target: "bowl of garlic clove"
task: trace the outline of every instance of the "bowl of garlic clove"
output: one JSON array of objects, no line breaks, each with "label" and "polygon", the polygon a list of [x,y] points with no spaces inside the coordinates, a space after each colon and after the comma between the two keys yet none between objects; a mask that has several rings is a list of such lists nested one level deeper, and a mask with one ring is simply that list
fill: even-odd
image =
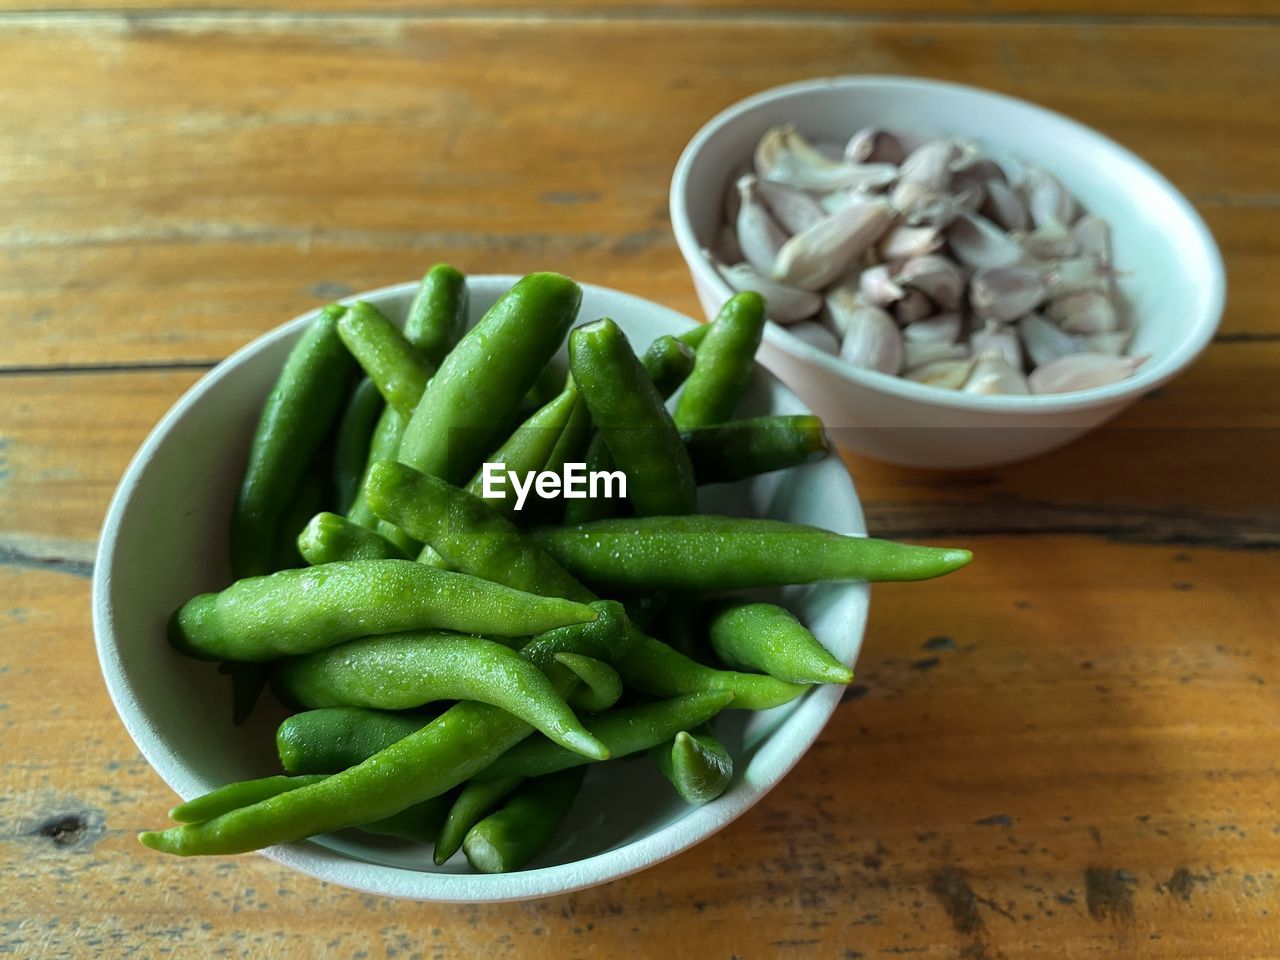
[{"label": "bowl of garlic clove", "polygon": [[947,469],[979,468],[1017,461],[1061,446],[1104,422],[1187,367],[1209,343],[1221,318],[1226,288],[1221,256],[1206,226],[1185,198],[1147,163],[1106,137],[1059,114],[1004,95],[960,85],[905,77],[854,76],[812,80],[767,90],[729,107],[707,123],[687,145],[672,176],[670,211],[675,236],[708,318],[736,291],[753,289],[765,296],[770,314],[760,360],[820,415],[841,447],[903,466]]}]

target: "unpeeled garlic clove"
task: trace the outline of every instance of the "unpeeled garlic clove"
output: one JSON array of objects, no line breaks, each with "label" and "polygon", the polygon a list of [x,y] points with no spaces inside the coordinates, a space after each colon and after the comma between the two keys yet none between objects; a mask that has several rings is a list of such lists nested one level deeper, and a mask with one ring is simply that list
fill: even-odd
[{"label": "unpeeled garlic clove", "polygon": [[1029,383],[1033,392],[1039,394],[1062,393],[1104,386],[1129,378],[1149,357],[1117,357],[1091,352],[1063,356],[1037,368],[1030,374]]},{"label": "unpeeled garlic clove", "polygon": [[791,323],[812,317],[818,313],[822,306],[822,298],[814,293],[781,285],[761,275],[748,263],[738,263],[730,267],[708,256],[714,268],[735,292],[755,291],[766,300],[766,311],[770,319],[780,323]]},{"label": "unpeeled garlic clove", "polygon": [[755,169],[759,177],[804,190],[825,191],[852,189],[860,186],[867,187],[885,186],[896,177],[896,168],[890,164],[850,164],[832,160],[815,148],[791,125],[771,128],[758,143],[755,155]]},{"label": "unpeeled garlic clove", "polygon": [[827,215],[825,210],[811,195],[783,184],[762,180],[756,184],[757,193],[776,221],[791,234],[800,233]]},{"label": "unpeeled garlic clove", "polygon": [[1085,337],[1089,350],[1096,353],[1113,356],[1123,356],[1127,351],[1133,336],[1133,330],[1126,330],[1092,334]]},{"label": "unpeeled garlic clove", "polygon": [[928,297],[918,290],[907,290],[904,297],[893,305],[893,314],[898,323],[903,326],[918,322],[935,314],[937,310],[936,304]]},{"label": "unpeeled garlic clove", "polygon": [[907,259],[892,278],[896,284],[920,291],[945,310],[953,310],[959,305],[965,287],[965,275],[959,266],[949,259],[940,255],[928,254]]},{"label": "unpeeled garlic clove", "polygon": [[905,291],[890,277],[889,267],[885,264],[879,264],[861,270],[858,280],[858,290],[864,300],[873,305],[883,308],[900,299],[905,295]]},{"label": "unpeeled garlic clove", "polygon": [[874,306],[860,305],[849,316],[848,331],[841,346],[840,357],[857,368],[873,370],[895,376],[901,368],[903,359],[903,346],[902,337],[892,318],[882,310]]},{"label": "unpeeled garlic clove", "polygon": [[851,164],[876,163],[901,164],[907,155],[901,140],[893,132],[873,127],[865,127],[855,133],[846,144],[844,151],[844,159]]},{"label": "unpeeled garlic clove", "polygon": [[1079,218],[1071,228],[1072,235],[1076,242],[1080,256],[1092,258],[1105,267],[1110,267],[1112,259],[1110,229],[1109,224],[1101,218],[1092,214],[1085,214]]},{"label": "unpeeled garlic clove", "polygon": [[1077,207],[1072,196],[1053,175],[1039,166],[1026,165],[1023,186],[1032,223],[1037,228],[1056,225],[1066,228],[1074,222]]},{"label": "unpeeled garlic clove", "polygon": [[1049,298],[1056,298],[1072,293],[1091,291],[1109,293],[1113,273],[1107,265],[1092,257],[1080,257],[1055,263],[1043,270]]},{"label": "unpeeled garlic clove", "polygon": [[970,304],[980,317],[1004,321],[1016,320],[1032,311],[1045,298],[1047,287],[1038,269],[1020,266],[1006,266],[979,270],[973,277],[970,284]]},{"label": "unpeeled garlic clove", "polygon": [[778,252],[771,277],[779,282],[811,290],[817,290],[831,283],[878,240],[892,222],[892,211],[889,203],[880,198],[851,205],[826,217],[786,241]]},{"label": "unpeeled garlic clove", "polygon": [[1005,183],[1001,181],[991,181],[986,184],[986,195],[979,211],[993,222],[1008,231],[1026,231],[1030,225],[1029,214],[1021,197]]},{"label": "unpeeled garlic clove", "polygon": [[812,321],[804,321],[787,326],[787,331],[795,337],[828,354],[835,356],[840,354],[840,343],[835,334],[827,327],[820,323]]},{"label": "unpeeled garlic clove", "polygon": [[880,245],[880,256],[886,260],[904,260],[934,252],[942,246],[943,240],[941,232],[937,226],[910,226],[899,224],[892,227],[885,235]]},{"label": "unpeeled garlic clove", "polygon": [[843,285],[829,290],[823,300],[823,305],[819,319],[842,341],[848,335],[855,312],[866,305],[861,296],[854,288]]},{"label": "unpeeled garlic clove", "polygon": [[1020,372],[1023,367],[1022,351],[1017,333],[1011,326],[992,320],[987,320],[982,328],[973,332],[970,337],[970,346],[974,355],[981,355],[990,352],[1000,353],[1009,365]]},{"label": "unpeeled garlic clove", "polygon": [[740,207],[736,223],[738,242],[746,261],[760,273],[767,276],[771,273],[779,253],[788,238],[786,233],[775,221],[759,197],[756,188],[756,178],[749,174],[739,179]]},{"label": "unpeeled garlic clove", "polygon": [[1018,333],[1025,351],[1033,366],[1041,366],[1066,355],[1088,351],[1090,347],[1084,338],[1074,336],[1062,330],[1059,326],[1038,313],[1031,313],[1017,323]]},{"label": "unpeeled garlic clove", "polygon": [[904,366],[908,369],[914,369],[936,361],[966,358],[970,353],[965,345],[956,342],[962,325],[962,319],[958,313],[941,314],[909,324],[902,331],[904,354]]},{"label": "unpeeled garlic clove", "polygon": [[976,357],[968,357],[933,361],[907,371],[904,375],[907,379],[938,388],[956,390],[961,389],[969,378],[976,362]]},{"label": "unpeeled garlic clove", "polygon": [[963,181],[979,182],[985,185],[994,182],[1008,184],[1008,177],[1004,169],[995,161],[983,155],[975,149],[966,149],[962,147],[960,153],[950,162],[949,167],[953,174],[952,182]]},{"label": "unpeeled garlic clove", "polygon": [[1058,224],[1048,224],[1020,236],[1020,241],[1024,249],[1032,256],[1041,260],[1056,260],[1074,256],[1077,251],[1077,244],[1069,230]]},{"label": "unpeeled garlic clove", "polygon": [[912,152],[903,162],[898,171],[897,181],[889,196],[895,208],[910,225],[935,219],[949,211],[953,205],[949,196],[952,175],[949,165],[960,152],[956,141],[943,139],[927,142]]},{"label": "unpeeled garlic clove", "polygon": [[1017,369],[1007,361],[1003,354],[997,351],[988,351],[977,356],[972,372],[962,388],[963,392],[978,395],[1018,395],[1030,393],[1027,378]]},{"label": "unpeeled garlic clove", "polygon": [[1045,313],[1059,324],[1064,331],[1075,334],[1092,334],[1113,332],[1119,328],[1118,319],[1114,307],[1108,297],[1099,291],[1086,290],[1068,294],[1050,301],[1045,309]]},{"label": "unpeeled garlic clove", "polygon": [[965,359],[971,354],[966,344],[931,342],[909,342],[903,341],[903,367],[907,369],[916,369],[938,361]]},{"label": "unpeeled garlic clove", "polygon": [[1016,265],[1021,264],[1030,265],[1031,259],[1019,243],[989,220],[980,215],[966,212],[958,215],[948,228],[947,238],[951,251],[959,263],[972,270]]}]

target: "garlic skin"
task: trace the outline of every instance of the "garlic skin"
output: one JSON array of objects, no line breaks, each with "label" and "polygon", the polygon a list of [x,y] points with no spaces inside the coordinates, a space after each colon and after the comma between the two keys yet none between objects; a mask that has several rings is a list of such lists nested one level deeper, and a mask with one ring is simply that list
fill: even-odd
[{"label": "garlic skin", "polygon": [[865,301],[875,306],[883,308],[903,298],[905,292],[891,276],[889,268],[885,263],[863,269],[860,273],[858,280],[858,292]]},{"label": "garlic skin", "polygon": [[1000,352],[990,351],[977,356],[972,372],[962,388],[963,392],[976,395],[1024,395],[1031,392],[1028,382],[1021,372],[1008,362]]},{"label": "garlic skin", "polygon": [[791,234],[803,231],[827,215],[822,206],[809,194],[780,183],[763,180],[756,183],[757,194],[778,223]]},{"label": "garlic skin", "polygon": [[907,259],[892,278],[895,284],[916,290],[927,296],[945,310],[954,310],[960,305],[965,285],[965,274],[957,264],[942,255],[926,254]]},{"label": "garlic skin", "polygon": [[977,316],[1003,321],[1014,321],[1026,315],[1042,302],[1047,292],[1047,287],[1039,271],[1033,268],[1014,266],[980,269],[972,278],[970,286],[970,303]]},{"label": "garlic skin", "polygon": [[903,360],[903,347],[901,334],[892,318],[881,309],[867,305],[856,307],[848,319],[848,330],[841,345],[840,358],[855,367],[895,375],[900,371]]},{"label": "garlic skin", "polygon": [[812,346],[832,356],[838,356],[840,352],[840,341],[829,328],[820,323],[812,321],[805,321],[789,325],[788,332]]},{"label": "garlic skin", "polygon": [[755,176],[748,174],[739,179],[737,184],[740,198],[740,207],[736,223],[739,246],[746,261],[759,273],[766,276],[771,274],[779,252],[787,241],[787,234],[775,221],[757,194]]},{"label": "garlic skin", "polygon": [[758,293],[765,299],[767,312],[770,319],[783,324],[804,320],[815,316],[822,307],[822,298],[815,293],[784,286],[762,276],[749,264],[742,262],[729,267],[707,254],[717,272],[736,293],[751,291]]},{"label": "garlic skin", "polygon": [[877,241],[892,221],[892,211],[887,201],[877,199],[851,205],[826,217],[786,241],[778,252],[773,266],[772,277],[779,282],[809,290],[818,290],[832,282]]},{"label": "garlic skin", "polygon": [[1109,385],[1129,378],[1150,356],[1116,357],[1098,353],[1086,352],[1061,357],[1032,371],[1028,379],[1032,392],[1039,394],[1055,394],[1089,389]]},{"label": "garlic skin", "polygon": [[885,186],[897,176],[896,168],[890,164],[849,164],[831,160],[814,147],[791,125],[769,129],[758,145],[755,155],[755,171],[761,179],[770,180],[803,190],[822,191],[846,190],[861,187]]}]

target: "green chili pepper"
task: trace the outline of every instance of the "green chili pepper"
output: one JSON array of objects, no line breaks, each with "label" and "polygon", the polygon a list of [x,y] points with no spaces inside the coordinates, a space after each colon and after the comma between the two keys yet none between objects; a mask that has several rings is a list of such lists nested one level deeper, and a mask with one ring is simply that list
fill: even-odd
[{"label": "green chili pepper", "polygon": [[168,814],[172,820],[183,823],[194,823],[214,818],[228,812],[298,788],[322,781],[325,775],[285,776],[278,775],[259,779],[228,784],[209,793],[173,807]]},{"label": "green chili pepper", "polygon": [[451,806],[436,838],[433,859],[437,865],[443,865],[461,848],[467,832],[477,823],[494,810],[525,780],[522,776],[489,780],[471,780],[464,786]]},{"label": "green chili pepper", "polygon": [[719,797],[729,785],[733,774],[733,761],[726,748],[705,727],[695,732],[680,731],[673,740],[652,749],[650,754],[662,773],[672,783],[680,797],[690,804],[701,805]]},{"label": "green chili pepper", "polygon": [[405,554],[394,544],[380,534],[333,513],[321,512],[314,516],[297,538],[297,547],[303,559],[312,566],[346,560],[406,559]]},{"label": "green chili pepper", "polygon": [[398,415],[392,407],[385,407],[378,421],[369,448],[369,454],[354,501],[346,512],[347,517],[353,522],[375,530],[380,522],[368,504],[365,495],[364,487],[373,464],[379,461],[396,459],[406,420]]},{"label": "green chili pepper", "polygon": [[569,341],[570,365],[591,415],[613,458],[627,477],[629,499],[640,516],[688,514],[696,509],[696,489],[689,457],[655,386],[632,351],[624,334],[611,320],[605,319],[576,328]]},{"label": "green chili pepper", "polygon": [[678,694],[717,690],[731,691],[735,698],[732,705],[735,709],[760,710],[773,708],[796,698],[806,691],[806,686],[785,682],[766,675],[719,670],[699,664],[658,640],[641,636],[626,656],[615,665],[625,685],[655,696],[668,697]]},{"label": "green chili pepper", "polygon": [[[579,402],[579,395],[576,384],[571,384],[526,420],[485,462],[499,465],[501,471],[509,471],[521,476],[546,469],[554,451]],[[515,510],[516,498],[514,490],[503,473],[498,497],[483,497],[485,473],[482,468],[471,480],[466,488],[467,492],[482,499],[495,512],[508,516]]]},{"label": "green chili pepper", "polygon": [[319,650],[357,637],[410,630],[439,629],[494,636],[528,636],[565,625],[592,620],[596,616],[590,608],[563,598],[539,597],[467,575],[438,570],[408,560],[352,560],[240,580],[221,592],[199,595],[180,607],[171,622],[170,638],[176,647],[196,657],[259,662]]},{"label": "green chili pepper", "polygon": [[365,376],[356,386],[337,426],[333,461],[334,495],[337,510],[345,514],[355,502],[374,432],[384,406],[381,395],[372,381]]},{"label": "green chili pepper", "polygon": [[531,780],[521,785],[499,810],[480,821],[466,835],[462,849],[468,861],[475,869],[485,873],[511,872],[523,868],[549,844],[560,827],[580,789],[585,773],[584,769],[573,769]]},{"label": "green chili pepper", "polygon": [[754,366],[754,358],[760,344],[765,320],[764,299],[754,292],[743,292],[728,299],[697,349],[696,362],[677,403],[674,418],[681,431],[708,426],[730,419],[749,382]]},{"label": "green chili pepper", "polygon": [[[708,690],[649,703],[607,711],[584,719],[584,725],[608,748],[613,759],[641,752],[671,740],[679,731],[698,727],[729,706],[737,706],[731,690]],[[581,756],[556,744],[544,737],[532,737],[506,752],[476,776],[478,781],[543,775],[590,762]]]},{"label": "green chili pepper", "polygon": [[219,664],[219,672],[230,676],[232,687],[232,717],[234,725],[239,726],[250,716],[267,682],[267,671],[264,665],[255,663],[241,663],[226,661]]},{"label": "green chili pepper", "polygon": [[298,538],[308,522],[323,504],[325,481],[319,473],[313,472],[303,478],[291,504],[283,512],[280,523],[280,540],[272,570],[296,569],[306,565],[305,559],[299,553]]},{"label": "green chili pepper", "polygon": [[288,717],[279,726],[276,737],[277,750],[284,770],[296,774],[331,774],[358,764],[425,726],[434,718],[424,714],[395,713],[352,707],[335,707],[302,712]]},{"label": "green chili pepper", "polygon": [[740,601],[721,610],[711,619],[709,633],[711,646],[726,665],[735,668],[761,671],[781,680],[805,684],[848,684],[853,678],[852,671],[833,657],[804,625],[784,608],[768,603],[745,603]]},{"label": "green chili pepper", "polygon": [[344,343],[374,383],[386,402],[403,417],[411,417],[434,370],[423,355],[410,343],[396,326],[374,306],[358,300],[338,322],[338,332]]},{"label": "green chili pepper", "polygon": [[764,473],[790,468],[825,457],[830,451],[821,420],[811,415],[764,417],[730,421],[717,425],[684,432],[682,436],[699,484],[731,482]]},{"label": "green chili pepper", "polygon": [[582,681],[582,685],[571,694],[568,701],[574,709],[596,714],[613,706],[620,698],[623,692],[621,680],[616,670],[600,660],[575,653],[557,653],[554,659],[570,670]]},{"label": "green chili pepper", "polygon": [[545,405],[561,393],[565,384],[565,374],[553,360],[543,368],[534,384],[523,399],[521,405],[531,412]]},{"label": "green chili pepper", "polygon": [[355,365],[337,334],[337,322],[345,307],[325,307],[294,346],[262,410],[231,521],[230,542],[232,570],[237,577],[269,572],[275,555],[281,518],[320,447],[329,435],[341,409],[345,394],[343,388]]},{"label": "green chili pepper", "polygon": [[[402,554],[407,557],[412,557],[419,554],[423,548],[421,544],[398,527],[384,520],[379,520],[376,525],[376,532],[397,547]],[[420,562],[442,569],[446,568],[436,564],[428,557],[419,557]]]},{"label": "green chili pepper", "polygon": [[411,806],[399,812],[375,821],[358,825],[358,829],[367,833],[392,836],[424,844],[435,843],[452,802],[452,797],[446,794]]},{"label": "green chili pepper", "polygon": [[[443,793],[468,780],[533,732],[530,725],[492,705],[463,701],[417,731],[389,745],[366,760],[321,781],[203,822],[140,834],[139,841],[153,849],[181,856],[239,853],[333,831],[386,817]],[[626,653],[633,635],[624,631],[613,644],[600,644],[589,629],[552,631],[532,641],[549,660],[557,652],[579,652],[610,661]],[[559,694],[567,694],[578,681],[566,672],[567,679],[551,678]]]},{"label": "green chili pepper", "polygon": [[376,513],[418,539],[430,544],[453,569],[527,592],[586,601],[593,595],[566,573],[538,547],[524,538],[509,520],[491,510],[483,500],[441,480],[394,461],[384,461],[374,465],[366,485],[366,496]]},{"label": "green chili pepper", "polygon": [[411,709],[438,700],[472,700],[497,706],[521,718],[557,742],[596,760],[608,757],[606,749],[587,733],[539,667],[502,644],[478,637],[424,631],[361,638],[305,656],[286,659],[276,665],[273,682],[285,699],[305,708],[352,706],[391,710]]},{"label": "green chili pepper", "polygon": [[426,390],[402,438],[398,459],[420,471],[458,484],[467,482],[517,409],[522,398],[560,346],[579,309],[582,291],[574,281],[549,272],[528,275],[508,290],[445,358]]},{"label": "green chili pepper", "polygon": [[706,338],[712,324],[708,322],[699,324],[676,337],[680,342],[696,352]]},{"label": "green chili pepper", "polygon": [[532,539],[572,574],[599,585],[622,590],[678,589],[707,591],[834,580],[923,580],[951,572],[969,563],[972,554],[964,549],[923,547],[861,537],[846,536],[818,528],[772,520],[705,515],[606,520],[570,527],[531,530]]},{"label": "green chili pepper", "polygon": [[464,275],[452,266],[441,263],[428,270],[409,309],[404,328],[404,336],[426,359],[434,368],[439,366],[461,337],[469,311],[469,292]]}]

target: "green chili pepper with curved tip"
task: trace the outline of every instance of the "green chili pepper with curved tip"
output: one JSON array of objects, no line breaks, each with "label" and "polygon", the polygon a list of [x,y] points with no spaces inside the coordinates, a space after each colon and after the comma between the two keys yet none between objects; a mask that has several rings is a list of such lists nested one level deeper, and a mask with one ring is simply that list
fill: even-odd
[{"label": "green chili pepper with curved tip", "polygon": [[325,775],[285,776],[277,775],[259,779],[231,783],[174,807],[168,813],[172,820],[183,823],[192,823],[204,821],[298,788],[322,781]]},{"label": "green chili pepper with curved tip", "polygon": [[[199,823],[140,833],[139,842],[153,850],[184,856],[239,853],[333,831],[386,817],[446,792],[468,780],[533,732],[532,726],[492,705],[464,701],[455,705],[417,731],[389,745],[362,762],[316,783]],[[625,654],[634,635],[624,631],[614,645],[593,643],[593,630],[554,630],[533,641],[549,660],[556,651],[580,652],[610,661]],[[569,693],[578,681],[570,675],[563,679],[550,678],[560,696]]]},{"label": "green chili pepper with curved tip", "polygon": [[382,460],[395,460],[406,421],[390,407],[385,407],[376,425],[369,449],[368,457],[363,470],[355,498],[346,512],[348,519],[360,525],[373,529],[377,528],[379,520],[368,505],[364,492],[364,487],[373,464]]},{"label": "green chili pepper with curved tip", "polygon": [[699,324],[677,336],[678,340],[685,345],[696,352],[706,338],[710,330],[711,323],[709,322]]},{"label": "green chili pepper with curved tip", "polygon": [[606,748],[588,734],[546,676],[526,658],[502,644],[479,637],[443,633],[415,632],[365,637],[301,657],[285,659],[276,665],[273,684],[286,700],[308,709],[336,706],[354,706],[390,710],[412,709],[438,700],[470,700],[495,705],[519,717],[560,744],[594,759],[607,758]]},{"label": "green chili pepper with curved tip", "polygon": [[590,713],[597,713],[612,707],[620,698],[623,692],[621,680],[616,670],[600,660],[575,653],[556,653],[554,659],[572,672],[583,682],[569,697],[568,702],[574,709]]},{"label": "green chili pepper with curved tip", "polygon": [[696,350],[695,365],[677,402],[674,418],[681,431],[708,426],[730,419],[750,380],[765,324],[765,307],[763,298],[755,292],[743,292],[727,300]]},{"label": "green chili pepper with curved tip", "polygon": [[562,598],[537,596],[464,574],[438,570],[408,560],[352,560],[240,580],[221,592],[199,595],[181,606],[170,623],[170,638],[175,646],[195,657],[258,662],[316,651],[362,636],[427,629],[450,630],[480,635],[527,636],[596,618],[590,607]]},{"label": "green chili pepper with curved tip", "polygon": [[[672,739],[678,732],[699,726],[730,706],[736,706],[731,690],[708,690],[644,704],[607,711],[584,719],[584,725],[608,748],[613,759],[642,752]],[[592,762],[544,737],[538,736],[524,741],[506,752],[476,776],[476,781],[537,776]]]},{"label": "green chili pepper with curved tip", "polygon": [[738,669],[757,670],[784,681],[805,684],[848,684],[853,678],[852,671],[833,657],[804,625],[786,609],[770,603],[748,603],[739,601],[722,609],[711,618],[709,629],[710,642],[717,655],[727,666]]},{"label": "green chili pepper with curved tip", "polygon": [[232,717],[234,725],[239,726],[250,716],[266,686],[267,678],[267,670],[263,664],[226,661],[219,664],[218,672],[230,676],[232,687]]},{"label": "green chili pepper with curved tip", "polygon": [[533,593],[586,601],[594,596],[532,542],[528,541],[510,521],[493,511],[483,500],[436,477],[429,476],[399,462],[384,461],[374,465],[366,485],[366,495],[376,514],[433,547],[453,570]]},{"label": "green chili pepper with curved tip", "polygon": [[404,336],[426,359],[433,367],[438,367],[457,343],[464,329],[469,310],[469,293],[465,276],[452,266],[442,263],[434,266],[427,271],[409,309],[404,328]]},{"label": "green chili pepper with curved tip", "polygon": [[[670,397],[687,377],[693,366],[694,356],[692,350],[675,338],[665,335],[654,340],[646,351],[641,362],[663,401]],[[589,497],[582,499],[566,500],[563,522],[573,524],[611,517],[619,513],[620,500],[600,497]],[[613,471],[616,467],[603,435],[597,432],[592,439],[585,455],[585,473]]]},{"label": "green chili pepper with curved tip", "polygon": [[463,851],[469,863],[482,873],[498,873],[519,870],[530,862],[550,843],[566,817],[580,789],[585,773],[585,769],[572,769],[528,781],[520,786],[501,808],[483,819],[468,831],[463,843]]},{"label": "green chili pepper with curved tip", "polygon": [[730,482],[761,474],[794,467],[825,457],[831,452],[820,418],[810,415],[791,416],[772,416],[730,421],[717,425],[683,432],[682,436],[699,484]]},{"label": "green chili pepper with curved tip", "polygon": [[232,572],[238,577],[268,573],[276,555],[281,519],[321,446],[329,435],[340,412],[345,395],[343,387],[356,366],[337,334],[337,321],[346,308],[331,306],[321,311],[290,352],[279,377],[265,403],[254,436],[231,521],[230,542]]},{"label": "green chili pepper with curved tip", "polygon": [[680,731],[673,740],[652,749],[649,753],[662,773],[672,783],[680,797],[690,804],[697,805],[704,804],[721,796],[731,781],[734,768],[732,758],[725,747],[705,727],[695,732]]},{"label": "green chili pepper with curved tip", "polygon": [[338,322],[338,332],[343,342],[375,385],[387,403],[403,417],[411,417],[433,371],[432,366],[391,321],[375,307],[362,301],[357,301]]},{"label": "green chili pepper with curved tip", "polygon": [[333,707],[297,713],[283,720],[276,734],[277,751],[283,768],[293,774],[327,774],[336,773],[356,765],[422,728],[434,718],[428,715],[389,712],[353,707]]},{"label": "green chili pepper with curved tip", "polygon": [[332,470],[335,502],[337,511],[345,514],[355,502],[375,429],[384,407],[383,399],[373,381],[366,377],[360,380],[353,391],[336,429]]},{"label": "green chili pepper with curved tip", "polygon": [[425,844],[435,843],[452,802],[450,795],[445,794],[411,806],[399,812],[372,822],[359,824],[357,828],[366,833],[391,836]]},{"label": "green chili pepper with curved tip", "polygon": [[524,780],[523,776],[488,780],[472,780],[465,784],[450,808],[436,838],[433,859],[436,865],[443,865],[461,848],[467,832],[477,823],[497,808]]},{"label": "green chili pepper with curved tip", "polygon": [[447,356],[429,383],[401,441],[398,459],[420,471],[460,485],[470,478],[487,452],[491,451],[525,395],[559,348],[578,311],[582,292],[575,282],[554,273],[534,273],[526,276],[505,293]]},{"label": "green chili pepper with curved tip", "polygon": [[652,637],[640,637],[626,656],[620,659],[615,666],[626,685],[655,696],[670,697],[678,694],[718,690],[731,691],[735,698],[732,705],[735,709],[758,710],[770,709],[792,700],[804,693],[807,687],[782,681],[766,675],[719,670],[700,664]]},{"label": "green chili pepper with curved tip", "polygon": [[571,527],[537,528],[529,536],[565,569],[589,583],[624,591],[663,589],[712,591],[835,580],[906,581],[935,578],[965,566],[973,556],[968,550],[919,546],[869,538],[841,535],[825,529],[773,520],[704,515],[605,520]]},{"label": "green chili pepper with curved tip", "polygon": [[640,516],[685,514],[696,510],[696,488],[687,452],[655,386],[636,357],[622,331],[611,320],[605,319],[576,328],[569,339],[570,368],[600,433],[604,437],[613,460],[626,475],[629,499]]},{"label": "green chili pepper with curved tip", "polygon": [[303,559],[312,566],[347,560],[408,559],[397,546],[377,532],[357,524],[344,517],[328,512],[322,512],[315,515],[297,538],[297,548]]},{"label": "green chili pepper with curved tip", "polygon": [[521,406],[531,412],[545,405],[561,393],[565,383],[565,373],[553,360],[544,367],[534,384],[522,400]]},{"label": "green chili pepper with curved tip", "polygon": [[[486,463],[498,464],[503,471],[509,471],[521,476],[546,469],[579,400],[579,393],[575,384],[571,384],[521,424],[501,446],[487,458]],[[483,497],[485,472],[481,468],[466,486],[467,492],[482,499],[495,512],[508,516],[514,511],[516,500],[515,492],[504,476],[499,495],[494,497]]]}]

